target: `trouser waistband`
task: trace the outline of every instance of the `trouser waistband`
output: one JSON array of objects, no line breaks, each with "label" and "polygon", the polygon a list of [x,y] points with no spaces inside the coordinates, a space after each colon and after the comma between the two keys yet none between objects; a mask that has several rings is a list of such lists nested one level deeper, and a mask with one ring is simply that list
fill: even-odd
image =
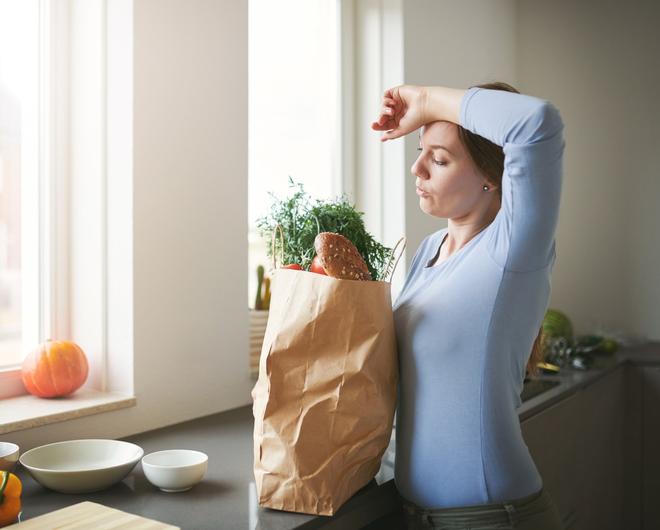
[{"label": "trouser waistband", "polygon": [[432,524],[451,524],[455,523],[459,525],[466,522],[473,523],[507,523],[514,524],[523,519],[546,509],[547,501],[544,488],[528,496],[510,501],[469,506],[434,509],[427,509],[419,507],[402,498],[404,511]]}]

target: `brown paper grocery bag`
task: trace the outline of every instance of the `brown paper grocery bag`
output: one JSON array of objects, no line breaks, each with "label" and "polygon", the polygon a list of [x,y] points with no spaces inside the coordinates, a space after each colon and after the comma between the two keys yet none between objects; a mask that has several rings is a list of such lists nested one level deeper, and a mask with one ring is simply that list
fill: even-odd
[{"label": "brown paper grocery bag", "polygon": [[321,515],[333,515],[345,501],[374,478],[390,440],[395,409],[398,367],[390,288],[390,282],[342,280],[309,272],[279,268],[272,273],[270,312],[260,358],[258,379],[252,391],[254,422],[254,471],[258,501],[261,506],[288,511]]}]

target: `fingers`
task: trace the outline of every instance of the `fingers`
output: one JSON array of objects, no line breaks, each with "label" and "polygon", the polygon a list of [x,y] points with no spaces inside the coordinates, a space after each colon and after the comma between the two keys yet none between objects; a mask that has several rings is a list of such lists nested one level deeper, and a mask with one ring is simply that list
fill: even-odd
[{"label": "fingers", "polygon": [[392,140],[398,138],[402,136],[402,134],[399,129],[394,129],[384,133],[380,138],[381,142],[386,142],[384,141]]},{"label": "fingers", "polygon": [[385,90],[383,94],[383,98],[398,99],[399,95],[399,86]]},{"label": "fingers", "polygon": [[393,135],[392,131],[398,129],[398,124],[395,115],[394,110],[388,107],[384,107],[377,121],[373,122],[371,126],[372,129],[378,131],[387,131],[381,136],[381,141],[395,138],[401,135],[399,134]]},{"label": "fingers", "polygon": [[377,120],[373,122],[372,127],[378,130],[390,129],[396,126],[395,113],[394,109],[387,107],[383,107],[379,116]]},{"label": "fingers", "polygon": [[379,118],[386,117],[393,117],[395,114],[396,110],[393,104],[389,104],[385,102],[384,102],[383,106],[381,109]]},{"label": "fingers", "polygon": [[397,104],[396,100],[391,97],[383,97],[381,112],[378,120],[382,120],[384,116],[385,117],[390,116],[394,116],[396,112],[397,108]]},{"label": "fingers", "polygon": [[386,131],[381,137],[381,142],[400,137],[401,133],[397,130],[399,125],[397,116],[402,111],[401,107],[403,103],[398,93],[398,86],[385,91],[383,94],[382,107],[378,119],[371,124],[372,129],[378,131]]},{"label": "fingers", "polygon": [[393,109],[388,107],[384,107],[379,117],[378,122],[382,124],[388,121],[394,121],[395,119],[395,114]]},{"label": "fingers", "polygon": [[377,130],[382,130],[380,131],[395,129],[397,125],[396,121],[392,118],[385,115],[381,115],[381,117],[376,121],[372,123],[372,129]]},{"label": "fingers", "polygon": [[378,131],[384,131],[380,138],[381,142],[398,138],[402,136],[401,128],[397,126],[394,122],[389,122],[384,124],[380,124],[377,122],[373,122],[371,126],[372,129]]},{"label": "fingers", "polygon": [[387,107],[383,107],[377,121],[382,122],[385,120],[394,118],[394,110],[391,108]]}]

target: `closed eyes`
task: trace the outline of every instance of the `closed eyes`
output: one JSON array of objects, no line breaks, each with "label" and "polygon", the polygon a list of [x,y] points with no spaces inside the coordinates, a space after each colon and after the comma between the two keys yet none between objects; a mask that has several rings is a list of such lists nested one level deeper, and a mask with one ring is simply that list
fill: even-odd
[{"label": "closed eyes", "polygon": [[[445,166],[446,164],[446,162],[432,158],[432,163],[439,166]],[[420,147],[417,148],[418,152],[424,150]]]}]

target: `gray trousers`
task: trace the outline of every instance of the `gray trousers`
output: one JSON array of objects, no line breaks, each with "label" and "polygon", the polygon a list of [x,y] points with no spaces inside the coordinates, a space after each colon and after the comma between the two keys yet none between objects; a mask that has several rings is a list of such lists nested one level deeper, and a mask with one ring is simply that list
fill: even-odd
[{"label": "gray trousers", "polygon": [[556,505],[543,487],[540,491],[529,496],[502,503],[497,503],[437,509],[426,509],[419,507],[400,496],[402,511],[390,521],[391,527],[403,530],[564,530],[561,521]]}]

